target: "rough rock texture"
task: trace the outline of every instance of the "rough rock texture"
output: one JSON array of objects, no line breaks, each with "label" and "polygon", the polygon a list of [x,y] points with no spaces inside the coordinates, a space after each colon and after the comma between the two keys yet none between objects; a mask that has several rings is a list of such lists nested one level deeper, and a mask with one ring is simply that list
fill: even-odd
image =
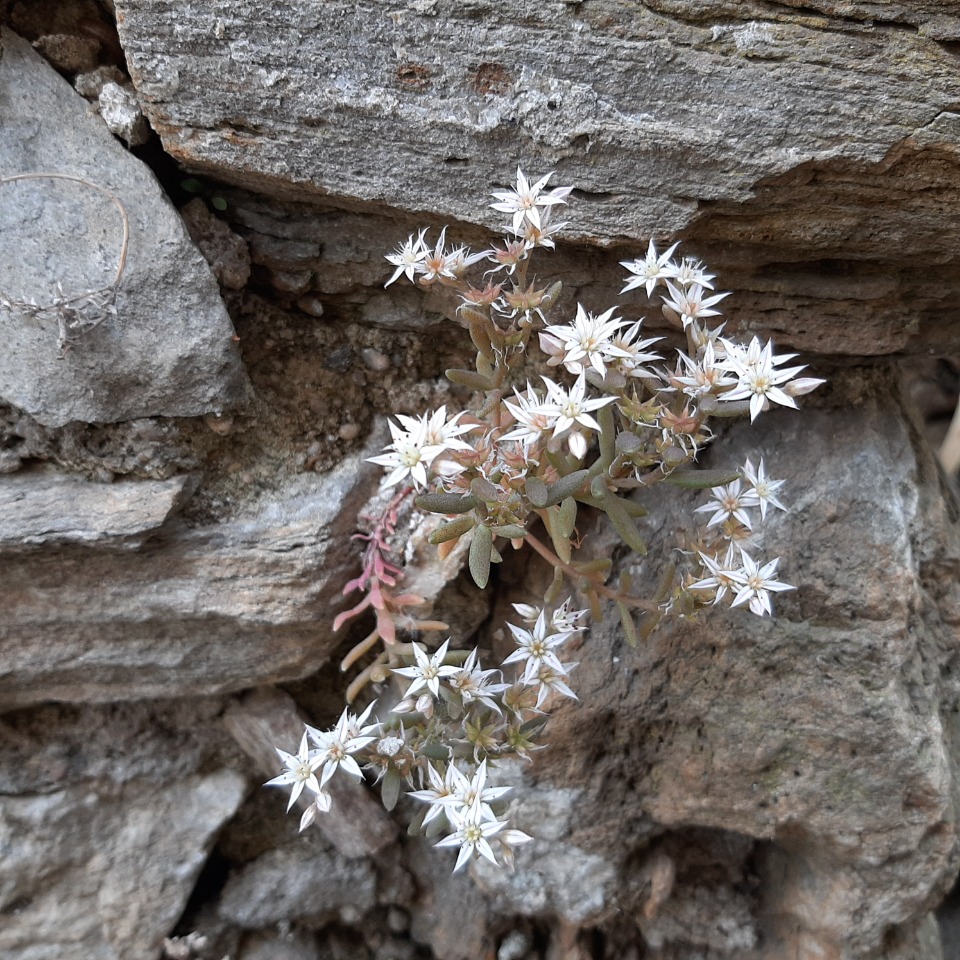
[{"label": "rough rock texture", "polygon": [[115,484],[96,484],[60,474],[39,474],[32,472],[0,479],[0,551],[14,553],[26,548],[72,544],[129,550],[139,548],[187,498],[194,485],[189,475],[156,482],[119,482]]},{"label": "rough rock texture", "polygon": [[[73,421],[116,421],[145,416],[194,416],[228,407],[246,397],[247,387],[230,321],[207,266],[189,240],[182,223],[147,168],[123,149],[77,93],[10,30],[4,27],[0,40],[0,171],[5,177],[26,173],[55,173],[79,177],[112,191],[126,208],[130,225],[129,248],[116,302],[117,314],[84,334],[61,357],[54,320],[35,320],[16,310],[2,313],[4,330],[0,364],[0,396],[50,427]],[[122,220],[109,198],[83,184],[39,178],[0,185],[0,290],[7,298],[48,303],[57,295],[57,282],[68,296],[112,283],[122,250]]]},{"label": "rough rock texture", "polygon": [[[533,828],[555,785],[581,791],[564,847],[598,854],[636,879],[649,858],[666,854],[676,865],[672,891],[640,922],[648,943],[670,958],[707,943],[721,956],[748,956],[740,951],[756,945],[759,956],[883,956],[892,927],[914,924],[944,896],[957,870],[957,708],[960,703],[955,632],[960,613],[956,585],[960,554],[955,502],[944,494],[933,461],[889,386],[889,371],[880,371],[837,397],[838,410],[772,416],[757,430],[738,428],[713,450],[714,464],[740,462],[751,452],[766,450],[790,489],[792,516],[778,518],[764,541],[769,552],[790,557],[787,573],[799,590],[779,596],[775,621],[712,611],[708,630],[676,622],[636,652],[626,647],[614,620],[595,630],[578,652],[577,691],[583,703],[563,706],[553,720],[552,747],[533,770],[549,786],[517,800],[519,826]],[[484,871],[484,882],[519,908],[533,877],[552,877],[553,893],[599,888],[588,856],[580,867],[544,872],[535,848],[519,853],[520,868],[514,879]],[[715,851],[712,861],[737,877],[714,890],[691,850],[716,847],[722,835],[740,845],[740,855]],[[674,500],[650,521],[660,532],[650,557],[661,557],[682,517]],[[605,908],[644,909],[643,889],[607,898]],[[725,940],[709,933],[710,909],[740,933]],[[655,560],[628,560],[640,582],[653,575]],[[696,907],[706,895],[714,907]],[[805,465],[821,464],[813,477]]]},{"label": "rough rock texture", "polygon": [[342,585],[357,561],[349,538],[358,511],[369,493],[376,473],[355,456],[319,481],[302,478],[253,513],[225,523],[191,528],[180,522],[137,553],[120,555],[110,550],[75,548],[0,558],[7,595],[17,598],[0,626],[0,702],[9,707],[47,700],[89,701],[206,694],[298,677],[321,666],[338,642],[329,627]]},{"label": "rough rock texture", "polygon": [[[39,714],[9,714],[0,725],[0,782],[0,848],[4,849],[0,898],[0,954],[12,960],[123,960],[134,957],[158,957],[163,940],[180,915],[217,832],[236,811],[247,789],[244,776],[218,762],[215,738],[208,734],[212,710],[173,704],[118,708],[46,708]],[[203,761],[216,765],[201,771]]]},{"label": "rough rock texture", "polygon": [[[957,347],[957,15],[949,3],[555,2],[408,0],[257,5],[242,0],[116,0],[125,53],[142,106],[171,154],[201,172],[200,194],[182,213],[221,286],[222,302],[191,245],[176,263],[155,243],[144,258],[166,267],[144,330],[158,333],[95,368],[82,365],[130,329],[109,321],[78,342],[45,378],[15,370],[24,392],[0,407],[0,857],[0,955],[14,960],[679,960],[939,960],[956,956],[957,893],[933,914],[957,876],[960,545],[956,499],[936,470],[889,365],[859,366],[849,358]],[[327,819],[300,835],[283,789],[258,789],[280,766],[273,746],[294,749],[303,720],[322,728],[336,721],[348,679],[328,664],[370,630],[365,620],[335,638],[328,628],[357,555],[348,538],[377,481],[368,464],[381,414],[468,402],[466,392],[436,384],[444,367],[469,365],[472,350],[448,289],[381,288],[391,271],[382,254],[417,227],[461,220],[450,236],[478,246],[501,219],[482,207],[490,189],[511,179],[517,162],[575,184],[568,235],[542,270],[564,278],[563,308],[607,309],[623,284],[616,261],[637,254],[651,232],[707,259],[730,296],[731,326],[819,353],[847,354],[846,367],[813,360],[832,385],[791,411],[733,427],[709,453],[718,468],[762,452],[795,511],[772,522],[766,544],[798,591],[778,596],[774,620],[714,609],[698,623],[671,621],[635,652],[611,618],[595,625],[573,655],[579,703],[558,704],[544,752],[494,775],[512,784],[511,823],[533,834],[512,875],[479,864],[451,878],[454,857],[404,833],[421,806],[405,799],[388,815],[367,784],[339,783]],[[89,95],[124,77],[105,2],[16,3],[0,10]],[[501,659],[510,601],[532,601],[549,576],[537,559],[508,552],[492,591],[457,578],[457,554],[407,584],[436,600],[432,614]],[[11,64],[29,71],[29,97],[77,98],[5,31],[0,73],[0,156],[58,157],[45,112],[11,124]],[[584,547],[652,582],[699,496],[651,496],[649,557],[627,556],[583,514]],[[77,123],[98,133],[61,162],[98,180],[122,151],[93,114]],[[203,385],[240,395],[240,355],[256,396],[235,411],[197,395]],[[96,373],[86,408],[51,405],[55,391]],[[112,264],[111,209],[91,206],[104,251],[86,265]],[[425,546],[405,513],[397,530],[408,559],[422,564]],[[207,324],[177,299],[190,280],[209,309]],[[9,200],[0,185],[0,219],[31,212]],[[186,174],[157,166],[172,194]],[[183,243],[182,227],[157,216],[166,237]],[[956,402],[956,381],[937,402],[947,414]],[[161,406],[160,385],[185,406]]]},{"label": "rough rock texture", "polygon": [[[500,218],[476,206],[494,185],[506,182],[518,160],[531,172],[554,169],[581,192],[572,235],[605,244],[645,241],[650,236],[691,238],[741,297],[731,314],[740,324],[774,329],[802,349],[855,355],[956,348],[960,338],[956,301],[960,275],[952,252],[960,238],[957,183],[960,85],[955,49],[960,23],[954,4],[703,2],[523,2],[504,6],[481,0],[297,3],[267,9],[246,1],[186,7],[163,0],[118,0],[119,30],[145,111],[169,153],[186,164],[239,184],[292,198],[330,195],[493,226]],[[936,263],[937,283],[926,281]]]}]

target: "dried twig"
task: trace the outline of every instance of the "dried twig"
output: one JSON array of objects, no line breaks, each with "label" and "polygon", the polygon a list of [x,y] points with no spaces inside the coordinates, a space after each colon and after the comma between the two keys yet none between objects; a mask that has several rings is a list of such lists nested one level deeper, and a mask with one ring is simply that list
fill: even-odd
[{"label": "dried twig", "polygon": [[62,354],[68,345],[84,333],[94,328],[110,316],[116,316],[115,300],[126,264],[129,244],[129,218],[123,203],[109,188],[77,176],[48,172],[35,172],[0,178],[0,186],[20,181],[40,179],[51,179],[74,182],[94,189],[106,196],[118,210],[122,224],[122,237],[116,272],[112,281],[103,287],[87,289],[72,295],[65,294],[59,281],[56,285],[57,295],[51,302],[42,304],[35,301],[7,296],[0,290],[0,309],[19,313],[35,319],[56,319],[58,326],[58,345]]}]

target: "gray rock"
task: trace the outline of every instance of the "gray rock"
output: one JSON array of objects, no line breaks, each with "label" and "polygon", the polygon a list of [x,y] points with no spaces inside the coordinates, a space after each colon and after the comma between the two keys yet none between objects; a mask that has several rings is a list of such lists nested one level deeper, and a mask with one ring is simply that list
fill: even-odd
[{"label": "gray rock", "polygon": [[200,528],[171,523],[160,540],[135,554],[84,548],[0,557],[0,591],[11,591],[1,603],[7,612],[0,628],[0,701],[6,708],[52,699],[77,701],[208,694],[303,676],[320,667],[340,640],[329,627],[342,599],[339,593],[359,562],[351,539],[357,513],[378,479],[377,471],[356,455],[326,476],[301,475],[290,481],[268,504],[252,507],[240,518]]},{"label": "gray rock", "polygon": [[[625,645],[619,624],[609,617],[578,651],[574,686],[582,703],[560,705],[550,722],[550,749],[536,759],[540,783],[584,790],[577,803],[577,819],[563,843],[612,859],[642,850],[660,833],[675,837],[680,849],[703,846],[702,830],[725,831],[754,846],[735,885],[760,880],[751,925],[786,955],[881,956],[896,927],[907,941],[950,886],[957,870],[957,728],[953,710],[960,697],[956,670],[957,576],[960,560],[956,504],[941,484],[933,459],[902,407],[888,370],[867,377],[847,371],[837,384],[839,410],[765,416],[753,431],[740,426],[713,450],[711,466],[727,466],[763,451],[770,475],[787,480],[783,493],[793,512],[777,517],[764,536],[767,556],[784,555],[779,574],[799,590],[777,596],[773,621],[716,608],[701,625],[668,622],[635,652]],[[635,583],[654,582],[658,565],[699,496],[669,502],[652,497],[650,556],[630,561]],[[675,884],[669,903],[675,950],[692,943],[686,930],[709,929],[705,909],[729,912],[713,895],[694,910],[700,894],[693,879]],[[721,956],[732,955],[718,934],[710,943]],[[600,540],[595,548],[609,555],[612,543]]]},{"label": "gray rock", "polygon": [[195,484],[194,478],[181,476],[162,481],[119,481],[113,484],[93,483],[70,475],[31,472],[0,478],[0,552],[9,553],[26,548],[72,544],[131,550],[140,547],[188,497]]},{"label": "gray rock", "polygon": [[290,934],[284,937],[266,934],[258,934],[245,941],[239,955],[239,960],[320,960],[320,954],[313,938],[304,932]]},{"label": "gray rock", "polygon": [[[483,0],[390,0],[376,4],[292,2],[273,12],[247,0],[180,8],[154,0],[117,0],[121,38],[144,109],[172,156],[242,186],[292,199],[335,197],[475,223],[499,230],[503,217],[483,207],[491,190],[511,182],[518,161],[529,174],[557,170],[557,180],[580,188],[569,234],[591,244],[645,244],[649,236],[689,239],[741,295],[742,325],[765,325],[806,350],[849,354],[958,349],[960,328],[952,319],[960,275],[949,259],[960,238],[956,177],[960,86],[950,39],[960,36],[960,20],[951,2],[813,4],[675,0],[625,5],[614,0],[499,5]],[[231,83],[222,83],[223,63],[231,64]],[[620,277],[611,262],[610,286]]]},{"label": "gray rock", "polygon": [[122,86],[114,82],[108,82],[103,85],[98,97],[99,113],[110,131],[131,146],[137,146],[146,143],[150,136],[150,129],[141,111],[134,92],[129,86]]},{"label": "gray rock", "polygon": [[192,239],[206,259],[218,281],[226,288],[234,290],[242,289],[250,278],[251,262],[248,246],[245,240],[233,232],[225,222],[211,213],[203,199],[196,197],[179,210]]},{"label": "gray rock", "polygon": [[[245,397],[247,388],[231,324],[210,273],[149,170],[116,142],[95,116],[88,115],[86,102],[17,36],[4,27],[1,37],[0,86],[6,93],[0,104],[0,166],[8,176],[24,173],[53,173],[75,177],[112,191],[127,211],[130,227],[129,250],[116,300],[116,317],[100,312],[102,323],[83,334],[60,357],[57,323],[54,317],[30,318],[19,309],[3,312],[4,345],[0,355],[0,396],[51,427],[72,421],[116,421],[145,416],[194,416],[232,405]],[[45,178],[0,184],[0,264],[6,298],[50,304],[59,281],[66,296],[109,285],[115,276],[122,247],[122,217],[107,196],[81,183]]]},{"label": "gray rock", "polygon": [[355,924],[376,904],[376,877],[371,864],[363,860],[348,860],[333,853],[317,840],[318,834],[305,835],[289,846],[268,852],[231,876],[221,896],[219,908],[220,915],[246,929],[256,929],[291,920],[318,927],[338,919]]},{"label": "gray rock", "polygon": [[0,843],[4,852],[0,889],[0,907],[6,920],[0,926],[0,954],[18,960],[115,960],[119,957],[158,957],[164,939],[180,915],[216,833],[237,808],[245,790],[245,779],[233,771],[224,770],[161,783],[131,782],[109,792],[89,782],[43,794],[0,798]]}]

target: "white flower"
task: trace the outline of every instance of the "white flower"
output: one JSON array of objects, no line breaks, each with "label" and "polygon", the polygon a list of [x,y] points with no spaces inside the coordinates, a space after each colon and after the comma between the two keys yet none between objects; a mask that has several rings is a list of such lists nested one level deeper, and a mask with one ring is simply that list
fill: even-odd
[{"label": "white flower", "polygon": [[541,664],[534,679],[533,684],[539,685],[536,707],[538,711],[552,691],[575,700],[579,699],[570,687],[565,682],[571,670],[578,666],[577,662],[563,663],[559,670],[546,663]]},{"label": "white flower", "polygon": [[[585,630],[584,626],[578,626],[578,622],[588,614],[588,610],[570,610],[572,600],[568,596],[550,615],[551,632],[565,633],[568,635]],[[523,621],[531,625],[535,625],[540,617],[543,608],[531,604],[515,603],[514,608]]]},{"label": "white flower", "polygon": [[406,429],[388,420],[388,425],[394,441],[386,448],[388,452],[366,460],[386,467],[391,470],[381,483],[383,487],[393,486],[409,476],[417,487],[424,487],[427,483],[427,468],[435,457],[445,450],[441,445],[427,445],[423,424],[410,418],[404,418],[413,425],[411,429]]},{"label": "white flower", "polygon": [[617,370],[629,377],[642,377],[659,379],[658,375],[642,366],[646,362],[664,359],[657,353],[645,352],[647,347],[663,339],[662,337],[656,337],[644,339],[638,339],[641,331],[642,320],[638,320],[621,334],[616,335],[612,341],[613,346],[625,356],[619,356],[614,364]]},{"label": "white flower", "polygon": [[442,405],[434,414],[425,414],[417,420],[397,414],[397,418],[413,432],[417,427],[421,428],[425,444],[430,447],[435,446],[453,450],[471,450],[470,444],[458,439],[462,435],[476,429],[474,424],[459,424],[458,421],[467,414],[463,412],[455,414],[448,420],[446,414],[446,406]]},{"label": "white flower", "polygon": [[439,697],[439,684],[441,678],[452,676],[458,672],[458,668],[450,665],[443,665],[443,660],[446,655],[449,642],[449,638],[438,649],[432,657],[428,657],[425,648],[419,643],[413,643],[413,650],[417,665],[411,667],[394,669],[393,673],[415,679],[404,695],[408,698],[418,691],[426,687],[434,697]]},{"label": "white flower", "polygon": [[387,287],[396,281],[404,273],[410,281],[414,282],[415,274],[422,271],[423,262],[427,254],[427,249],[424,243],[424,237],[427,231],[423,229],[415,240],[412,234],[404,244],[398,246],[395,252],[386,256],[387,260],[397,268],[393,275],[383,286]]},{"label": "white flower", "polygon": [[430,805],[423,819],[424,825],[430,822],[448,809],[448,802],[454,793],[454,784],[453,773],[455,768],[452,763],[448,765],[445,776],[441,776],[428,760],[427,765],[427,773],[430,787],[417,791],[411,791],[408,795],[422,802],[430,803]]},{"label": "white flower", "polygon": [[711,489],[712,500],[705,504],[695,509],[696,513],[714,511],[707,524],[707,528],[723,523],[728,517],[732,517],[751,530],[752,524],[745,508],[759,505],[759,500],[753,489],[743,489],[739,478],[726,485],[715,487]]},{"label": "white flower", "polygon": [[547,207],[566,202],[565,198],[572,192],[573,187],[558,187],[546,193],[542,192],[553,173],[548,173],[534,184],[530,184],[520,168],[517,168],[517,182],[515,191],[496,192],[492,194],[499,202],[490,205],[492,209],[513,214],[513,233],[522,234],[521,226],[525,218],[536,228],[541,228],[541,218],[537,207]]},{"label": "white flower", "polygon": [[321,731],[308,726],[306,731],[318,747],[318,756],[323,766],[320,782],[322,787],[340,768],[361,780],[362,773],[358,764],[351,755],[375,740],[375,736],[356,736],[350,726],[357,727],[357,719],[350,716],[348,708],[345,708],[336,726],[331,731]]},{"label": "white flower", "polygon": [[719,311],[712,307],[730,294],[727,292],[704,298],[704,288],[699,284],[695,283],[685,288],[679,288],[667,280],[666,285],[670,295],[662,298],[665,306],[679,314],[685,329],[692,321],[721,315]]},{"label": "white flower", "polygon": [[572,632],[555,631],[552,622],[548,621],[545,610],[540,612],[532,631],[508,623],[507,625],[519,647],[503,661],[503,665],[524,661],[523,681],[526,685],[533,684],[541,666],[546,664],[558,671],[563,671],[562,664],[554,651],[571,636]]},{"label": "white flower", "polygon": [[451,822],[469,815],[470,810],[476,806],[482,819],[489,820],[496,820],[491,804],[510,791],[511,787],[485,787],[487,771],[486,760],[482,760],[472,778],[468,778],[452,764],[447,770],[451,776],[452,792],[441,801],[452,813]]},{"label": "white flower", "polygon": [[548,392],[547,400],[542,406],[542,411],[549,416],[555,417],[553,437],[559,437],[576,425],[600,432],[600,426],[590,413],[609,403],[614,402],[616,398],[611,396],[588,400],[586,396],[586,382],[582,373],[569,391],[547,378],[542,377]]},{"label": "white flower", "polygon": [[600,315],[595,315],[584,310],[583,306],[578,304],[576,317],[571,325],[557,326],[546,326],[547,333],[562,342],[565,355],[562,363],[573,374],[583,373],[587,366],[592,366],[603,378],[606,374],[606,364],[617,358],[630,358],[630,353],[614,344],[613,339],[628,322],[612,316],[615,308],[611,308]]},{"label": "white flower", "polygon": [[713,281],[715,276],[706,273],[701,263],[695,259],[684,257],[679,264],[671,262],[664,269],[664,273],[669,279],[674,280],[681,286],[688,286],[697,284],[707,289],[713,290]]},{"label": "white flower", "polygon": [[513,416],[517,423],[515,428],[499,438],[497,442],[517,441],[525,448],[539,441],[544,434],[552,429],[556,422],[557,416],[553,407],[547,410],[545,401],[536,392],[528,382],[525,395],[515,390],[516,404],[504,399],[504,404]]},{"label": "white flower", "polygon": [[467,268],[473,264],[488,258],[492,251],[488,249],[471,253],[468,247],[460,246],[449,252],[446,256],[446,265],[453,275],[458,277],[463,275]]},{"label": "white flower", "polygon": [[511,232],[521,238],[528,250],[539,247],[555,248],[555,243],[552,237],[564,228],[570,224],[566,221],[555,223],[549,223],[553,207],[548,207],[539,213],[540,222],[538,227],[525,217],[519,228],[512,228]]},{"label": "white flower", "polygon": [[278,748],[274,748],[286,767],[285,772],[268,781],[265,785],[293,785],[287,808],[288,812],[301,794],[305,787],[318,796],[321,794],[321,785],[318,781],[315,772],[324,761],[323,757],[309,749],[306,731],[302,738],[298,754],[290,754]]},{"label": "white flower", "polygon": [[774,575],[780,558],[776,558],[760,568],[745,551],[741,551],[742,569],[736,576],[738,593],[732,602],[731,608],[747,602],[751,611],[759,616],[772,614],[769,593],[793,590],[795,587],[775,580]]},{"label": "white flower", "polygon": [[757,417],[769,401],[793,408],[797,406],[793,399],[780,386],[806,367],[802,365],[781,370],[775,369],[797,355],[789,354],[773,357],[771,341],[761,348],[759,341],[755,336],[747,348],[726,339],[720,340],[726,351],[726,358],[721,364],[739,377],[738,386],[721,396],[726,401],[750,399],[751,422]]},{"label": "white flower", "polygon": [[427,248],[420,268],[418,272],[422,274],[422,282],[432,283],[444,278],[455,278],[455,270],[458,260],[456,254],[445,252],[445,239],[446,227],[444,227],[439,236],[436,246],[433,250]]},{"label": "white flower", "polygon": [[387,467],[391,470],[382,482],[383,487],[393,486],[409,475],[417,487],[427,486],[427,470],[438,456],[446,450],[471,450],[470,444],[458,438],[476,427],[457,423],[465,413],[459,413],[447,420],[445,406],[441,406],[436,412],[424,414],[419,419],[401,414],[396,415],[400,425],[387,421],[394,441],[385,449],[390,451],[367,460]]},{"label": "white flower", "polygon": [[737,379],[723,366],[718,362],[713,342],[708,341],[703,350],[703,356],[698,360],[694,360],[679,352],[679,361],[677,372],[669,377],[670,383],[676,387],[680,387],[686,395],[693,397],[719,393],[737,384]]},{"label": "white flower", "polygon": [[478,663],[479,650],[475,649],[469,655],[462,668],[450,675],[447,681],[451,689],[458,693],[465,705],[475,702],[480,702],[498,714],[502,713],[500,705],[491,697],[508,689],[508,684],[492,684],[489,678],[499,672],[493,669],[481,670]]},{"label": "white flower", "polygon": [[723,561],[700,552],[699,556],[702,562],[711,575],[691,584],[690,590],[715,590],[714,604],[718,603],[726,594],[728,590],[738,590],[741,584],[740,577],[742,568],[737,551],[731,543]]},{"label": "white flower", "polygon": [[636,276],[629,278],[621,293],[644,285],[648,298],[658,282],[671,275],[668,271],[671,266],[670,258],[679,244],[675,243],[663,255],[658,255],[652,239],[649,243],[648,250],[645,258],[632,261],[624,261],[620,263]]},{"label": "white flower", "polygon": [[470,859],[481,855],[495,865],[499,866],[489,841],[507,826],[507,821],[483,819],[481,805],[478,798],[474,805],[463,816],[457,817],[455,832],[439,841],[435,846],[459,846],[460,849],[454,870],[455,873],[468,863]]},{"label": "white flower", "polygon": [[776,493],[785,481],[781,480],[771,480],[766,476],[764,462],[762,458],[759,463],[759,467],[755,470],[749,457],[743,467],[743,473],[746,480],[751,486],[758,501],[762,519],[765,519],[766,510],[768,504],[786,512],[787,508],[776,498]]}]

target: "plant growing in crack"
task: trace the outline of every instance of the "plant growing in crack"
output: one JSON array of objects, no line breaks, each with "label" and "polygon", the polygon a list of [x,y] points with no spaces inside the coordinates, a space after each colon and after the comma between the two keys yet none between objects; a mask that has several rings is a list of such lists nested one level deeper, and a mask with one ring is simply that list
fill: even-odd
[{"label": "plant growing in crack", "polygon": [[[460,297],[459,315],[476,349],[474,369],[448,369],[448,380],[473,390],[476,402],[467,410],[395,416],[387,449],[371,460],[387,469],[384,488],[400,487],[368,535],[362,574],[344,590],[364,593],[360,602],[337,618],[336,627],[373,608],[377,626],[343,661],[346,670],[382,642],[382,649],[349,688],[347,707],[335,728],[324,732],[308,726],[297,755],[278,750],[286,770],[273,780],[313,799],[300,824],[305,827],[331,805],[324,786],[337,769],[359,777],[363,766],[380,780],[383,802],[392,809],[404,788],[421,806],[412,826],[459,850],[455,870],[479,857],[510,866],[516,846],[531,839],[502,815],[504,789],[487,781],[499,761],[512,757],[527,760],[541,744],[548,712],[558,699],[575,697],[565,648],[582,633],[588,612],[599,618],[603,601],[616,605],[627,641],[636,646],[668,615],[691,617],[722,602],[763,616],[772,614],[771,594],[794,588],[778,579],[779,558],[760,559],[760,532],[770,509],[786,509],[762,459],[718,472],[696,469],[697,454],[712,440],[712,418],[757,417],[772,404],[789,407],[821,383],[756,338],[741,344],[714,325],[725,293],[714,293],[714,277],[694,258],[675,258],[676,244],[661,254],[651,240],[644,256],[622,263],[628,272],[623,294],[640,289],[687,341],[671,366],[657,350],[658,337],[645,337],[642,318],[624,320],[613,306],[597,314],[578,304],[575,316],[553,319],[561,283],[543,283],[530,271],[534,254],[554,247],[554,236],[566,225],[555,218],[573,188],[548,188],[551,174],[531,183],[519,169],[514,189],[495,192],[492,208],[509,216],[508,232],[501,245],[475,252],[420,230],[386,257],[395,269],[386,286],[404,278],[424,288],[439,284],[454,289]],[[507,625],[516,647],[496,668],[482,668],[479,650],[456,649],[451,637],[432,651],[419,642],[401,642],[400,633],[447,629],[445,624],[413,618],[420,596],[393,592],[404,575],[388,549],[402,502],[414,491],[416,507],[441,519],[428,537],[443,557],[469,537],[468,566],[475,583],[483,589],[505,549],[529,547],[551,564],[555,575],[539,603],[514,605],[519,623]],[[580,559],[577,520],[584,508],[604,515],[624,545],[641,555],[648,549],[637,521],[647,513],[639,496],[659,483],[708,492],[708,500],[694,511],[678,561],[665,562],[657,585],[642,596],[626,574],[610,585],[611,558]],[[537,343],[556,374],[534,383],[520,377],[531,343]],[[376,720],[373,702],[358,716],[348,705],[371,681],[383,685]],[[575,609],[568,582],[586,599],[589,609]],[[468,273],[480,263],[487,270],[475,284]]]},{"label": "plant growing in crack", "polygon": [[127,210],[115,193],[104,186],[78,176],[51,172],[34,172],[0,178],[0,187],[18,182],[34,180],[52,180],[72,182],[97,191],[109,199],[120,216],[122,231],[115,274],[109,283],[76,291],[65,291],[60,280],[55,281],[56,293],[53,298],[38,302],[36,298],[17,297],[0,290],[0,311],[23,316],[42,322],[52,320],[57,324],[58,347],[61,355],[84,334],[98,326],[106,320],[117,316],[116,299],[126,266],[130,231]]}]

